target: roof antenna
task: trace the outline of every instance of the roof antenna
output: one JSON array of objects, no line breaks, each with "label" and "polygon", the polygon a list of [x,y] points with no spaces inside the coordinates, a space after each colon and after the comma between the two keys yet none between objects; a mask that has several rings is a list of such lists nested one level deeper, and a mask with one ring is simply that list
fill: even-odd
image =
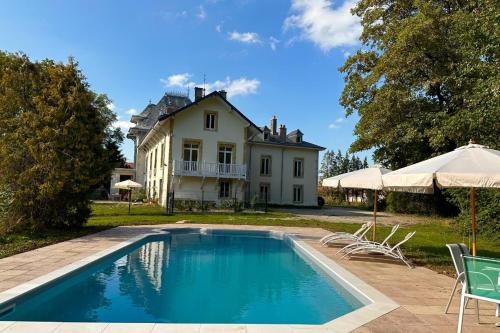
[{"label": "roof antenna", "polygon": [[206,81],[206,75],[204,72],[203,77],[203,96],[205,96],[206,92],[206,87],[205,89]]}]

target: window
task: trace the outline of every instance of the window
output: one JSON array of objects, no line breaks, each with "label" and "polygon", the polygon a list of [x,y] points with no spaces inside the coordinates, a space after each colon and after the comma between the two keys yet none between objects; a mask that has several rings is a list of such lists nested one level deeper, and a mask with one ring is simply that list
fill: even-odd
[{"label": "window", "polygon": [[263,176],[270,176],[271,174],[271,156],[262,156],[261,158],[260,171],[260,175]]},{"label": "window", "polygon": [[161,147],[161,153],[160,164],[161,162],[160,168],[163,168],[164,166],[164,145],[162,142]]},{"label": "window", "polygon": [[294,177],[298,178],[302,178],[303,176],[303,159],[300,159],[296,158],[295,160],[294,158],[293,173]]},{"label": "window", "polygon": [[265,131],[264,134],[264,140],[267,141],[269,140],[270,134],[269,132]]},{"label": "window", "polygon": [[219,186],[219,198],[229,198],[230,196],[230,182],[228,181],[220,181]]},{"label": "window", "polygon": [[296,140],[297,143],[301,143],[302,141],[302,135],[298,134],[300,135],[297,135]]},{"label": "window", "polygon": [[217,128],[217,114],[213,112],[208,112],[206,113],[205,114],[205,130],[216,130]]},{"label": "window", "polygon": [[293,202],[296,203],[302,203],[303,201],[303,186],[301,185],[294,185],[293,188]]},{"label": "window", "polygon": [[218,156],[219,163],[226,164],[231,164],[232,162],[232,157],[233,147],[230,145],[222,145],[220,146],[219,147],[219,158]]},{"label": "window", "polygon": [[259,198],[260,200],[269,202],[270,198],[270,184],[266,183],[261,183],[259,187]]},{"label": "window", "polygon": [[153,168],[154,172],[154,175],[156,175],[157,162],[158,148],[155,148],[154,155],[154,164]]},{"label": "window", "polygon": [[191,142],[191,143],[186,142],[185,144],[184,142],[183,157],[183,169],[186,171],[197,171],[198,167],[198,163],[199,153],[200,146],[199,143],[195,143]]}]

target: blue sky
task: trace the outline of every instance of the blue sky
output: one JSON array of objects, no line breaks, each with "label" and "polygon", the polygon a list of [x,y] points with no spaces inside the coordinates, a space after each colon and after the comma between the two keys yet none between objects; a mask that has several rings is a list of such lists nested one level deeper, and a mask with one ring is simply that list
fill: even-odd
[{"label": "blue sky", "polygon": [[[194,85],[202,83],[205,74],[208,89],[227,89],[230,101],[258,125],[268,125],[273,114],[291,130],[300,128],[305,135],[304,139],[331,149],[346,150],[354,139],[353,130],[358,116],[346,118],[338,100],[344,83],[338,69],[349,55],[359,47],[358,37],[361,30],[358,19],[348,12],[355,0],[194,0],[172,1],[23,1],[3,2],[0,14],[0,48],[11,52],[22,51],[35,60],[49,58],[65,62],[70,55],[76,58],[94,91],[107,94],[113,101],[112,109],[120,116],[116,125],[127,130],[131,113],[142,111],[149,101],[157,102],[166,91],[186,91]],[[132,142],[127,139],[123,147],[124,153],[130,161],[133,156]],[[366,152],[358,155],[370,157],[370,153]]]}]

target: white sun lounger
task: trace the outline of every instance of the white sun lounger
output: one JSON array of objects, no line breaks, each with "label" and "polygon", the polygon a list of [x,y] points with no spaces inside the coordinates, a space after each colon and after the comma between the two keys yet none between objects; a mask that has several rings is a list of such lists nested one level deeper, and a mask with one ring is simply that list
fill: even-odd
[{"label": "white sun lounger", "polygon": [[395,234],[399,227],[399,224],[393,226],[391,231],[387,237],[380,243],[372,241],[365,240],[361,240],[354,242],[351,243],[347,245],[338,251],[337,254],[341,252],[346,252],[350,251],[355,248],[369,244],[373,244],[381,246],[389,247],[387,243],[391,237]]},{"label": "white sun lounger", "polygon": [[373,222],[369,222],[362,225],[360,229],[353,233],[343,232],[337,232],[327,235],[320,240],[320,243],[326,246],[331,243],[349,241],[354,242],[360,240],[366,240],[366,235],[373,225]]},{"label": "white sun lounger", "polygon": [[385,245],[373,243],[367,243],[353,249],[348,252],[342,257],[349,256],[353,254],[364,252],[365,253],[377,253],[389,256],[395,259],[398,259],[404,262],[409,268],[413,268],[409,260],[405,257],[401,251],[400,246],[409,240],[416,232],[414,231],[407,234],[404,239],[395,245],[390,248],[387,243]]}]

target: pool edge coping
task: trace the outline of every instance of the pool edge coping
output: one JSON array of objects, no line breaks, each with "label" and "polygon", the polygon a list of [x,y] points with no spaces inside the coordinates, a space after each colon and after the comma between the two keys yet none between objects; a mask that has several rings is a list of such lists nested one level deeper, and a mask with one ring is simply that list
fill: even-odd
[{"label": "pool edge coping", "polygon": [[[151,323],[143,323],[155,326],[159,325],[163,327],[198,326],[203,327],[219,327],[230,328],[245,327],[245,332],[249,326],[262,328],[269,327],[287,327],[290,331],[310,329],[315,331],[323,329],[327,332],[349,332],[366,324],[400,307],[397,303],[344,268],[297,237],[296,233],[280,231],[262,228],[248,229],[228,228],[224,225],[212,225],[214,226],[193,227],[193,229],[208,230],[225,230],[236,231],[259,230],[268,232],[272,235],[279,235],[282,239],[286,236],[307,256],[330,275],[330,277],[342,283],[347,290],[356,294],[360,294],[371,302],[342,316],[320,325],[282,324],[215,324]],[[2,306],[28,293],[43,287],[49,283],[53,283],[60,279],[139,241],[150,236],[159,235],[163,233],[168,233],[168,229],[178,229],[186,227],[163,226],[158,228],[152,228],[150,232],[131,237],[117,244],[29,281],[6,290],[0,293],[0,312],[2,312]],[[49,322],[23,321],[0,321],[0,324],[5,323],[4,327],[0,327],[0,332],[4,332],[18,323],[24,325],[47,325],[51,323],[55,325],[53,332],[61,325],[70,326],[73,333],[87,332],[85,328],[81,327],[82,322]],[[133,326],[139,323],[131,323],[83,322],[87,324],[106,324],[101,331],[102,333],[108,326],[123,325]],[[152,328],[143,332],[152,332]]]}]

